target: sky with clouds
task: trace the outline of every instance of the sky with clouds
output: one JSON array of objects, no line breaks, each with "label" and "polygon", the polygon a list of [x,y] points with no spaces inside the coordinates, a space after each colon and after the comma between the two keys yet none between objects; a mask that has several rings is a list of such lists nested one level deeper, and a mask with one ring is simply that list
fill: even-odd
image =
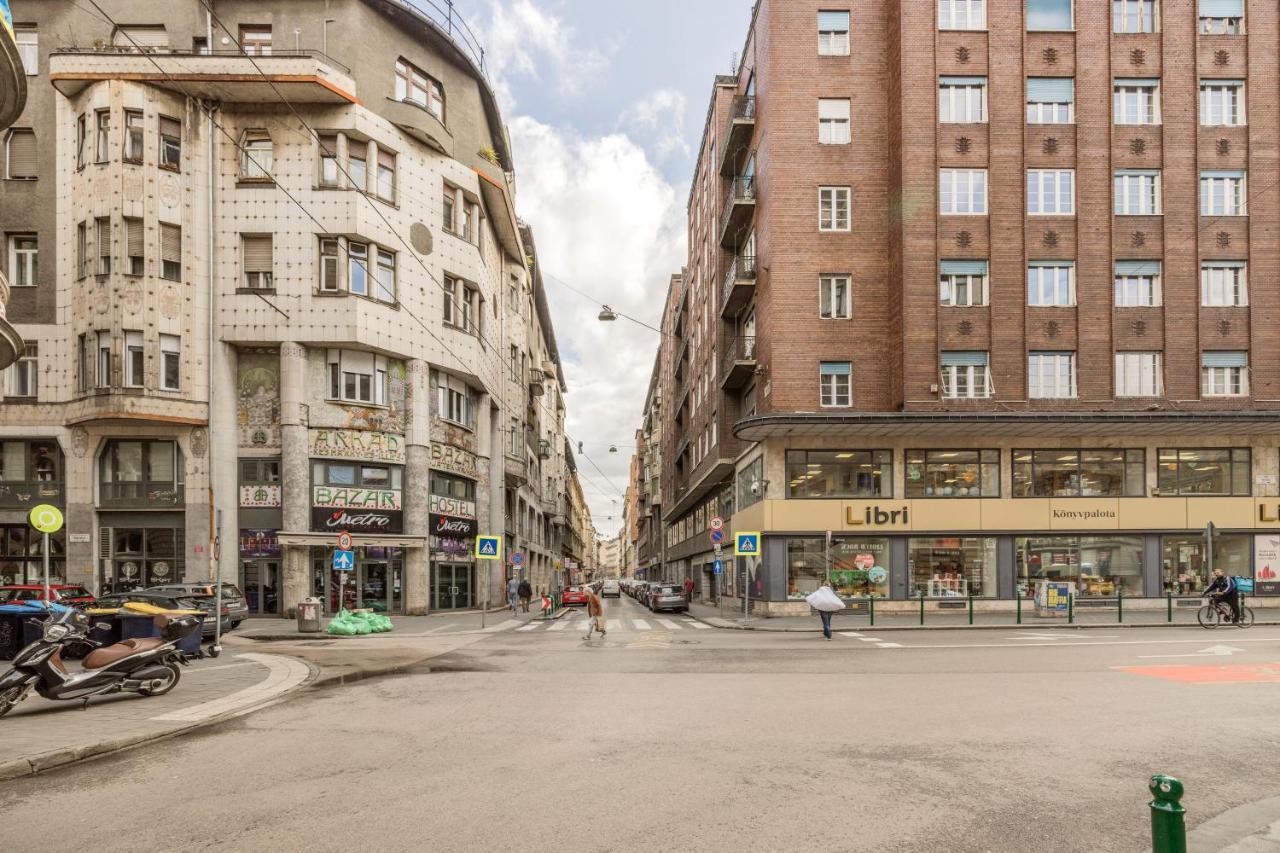
[{"label": "sky with clouds", "polygon": [[602,303],[656,327],[669,278],[684,264],[686,249],[685,209],[694,153],[701,137],[714,74],[729,73],[749,23],[752,0],[457,0],[456,7],[483,33],[488,73],[501,102],[515,153],[517,212],[533,226],[568,388],[568,433],[574,443],[583,442],[585,456],[578,456],[580,476],[599,531],[612,536],[621,524],[622,497],[658,339],[657,333],[625,320],[605,324],[595,319]]}]

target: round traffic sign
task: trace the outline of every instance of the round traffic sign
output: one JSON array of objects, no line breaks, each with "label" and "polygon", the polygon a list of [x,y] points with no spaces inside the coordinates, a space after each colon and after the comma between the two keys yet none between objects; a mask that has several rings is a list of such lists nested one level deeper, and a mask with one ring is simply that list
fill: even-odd
[{"label": "round traffic sign", "polygon": [[724,535],[723,530],[719,529],[713,529],[710,533],[710,539],[713,544],[719,543],[723,541]]},{"label": "round traffic sign", "polygon": [[352,540],[349,532],[344,531],[339,533],[337,540],[338,550],[346,551],[351,550]]},{"label": "round traffic sign", "polygon": [[524,560],[524,556],[522,552],[516,552],[512,554],[510,559],[512,564],[517,565],[517,566],[523,564]]},{"label": "round traffic sign", "polygon": [[724,521],[722,517],[718,516],[714,516],[710,521],[710,530],[721,530],[724,525]]},{"label": "round traffic sign", "polygon": [[40,533],[53,534],[62,528],[64,519],[62,513],[57,507],[47,504],[41,504],[32,508],[29,515],[30,522]]}]

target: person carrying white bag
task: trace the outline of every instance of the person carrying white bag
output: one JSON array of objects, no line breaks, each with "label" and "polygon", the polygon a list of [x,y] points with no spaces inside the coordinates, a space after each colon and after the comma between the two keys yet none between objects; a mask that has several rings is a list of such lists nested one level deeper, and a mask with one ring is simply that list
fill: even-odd
[{"label": "person carrying white bag", "polygon": [[833,613],[845,608],[845,604],[834,591],[829,581],[824,581],[822,585],[805,599],[808,604],[819,613],[821,619],[823,635],[827,641],[832,640],[831,622]]}]

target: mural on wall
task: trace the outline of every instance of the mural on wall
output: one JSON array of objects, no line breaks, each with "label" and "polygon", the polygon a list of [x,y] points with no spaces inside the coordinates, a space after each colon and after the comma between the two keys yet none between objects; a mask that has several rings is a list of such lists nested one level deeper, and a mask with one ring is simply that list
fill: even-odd
[{"label": "mural on wall", "polygon": [[406,367],[405,362],[388,358],[387,364],[388,378],[386,407],[365,407],[344,403],[340,404],[344,415],[340,426],[349,429],[374,431],[401,434],[406,434],[409,420],[408,408],[409,384],[406,380]]},{"label": "mural on wall", "polygon": [[254,448],[277,449],[281,447],[280,405],[279,398],[279,355],[276,349],[243,349],[239,352],[237,388],[237,420],[239,432],[239,443],[242,448]]}]

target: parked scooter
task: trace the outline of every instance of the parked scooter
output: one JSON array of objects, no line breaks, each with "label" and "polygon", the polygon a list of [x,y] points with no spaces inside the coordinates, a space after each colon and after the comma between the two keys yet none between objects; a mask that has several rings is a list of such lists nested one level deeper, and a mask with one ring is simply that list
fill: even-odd
[{"label": "parked scooter", "polygon": [[[201,629],[200,620],[193,616],[170,617],[156,616],[156,623],[163,633],[163,637],[129,639],[107,647],[86,637],[91,621],[87,615],[76,609],[50,616],[41,639],[23,648],[12,661],[12,668],[0,678],[0,718],[21,701],[33,687],[40,696],[52,700],[87,700],[90,696],[127,691],[146,696],[162,695],[172,690],[180,680],[179,664],[187,665],[187,657],[176,649],[180,641]],[[73,644],[84,644],[94,647],[79,667],[69,668],[62,660],[62,649]]]}]

